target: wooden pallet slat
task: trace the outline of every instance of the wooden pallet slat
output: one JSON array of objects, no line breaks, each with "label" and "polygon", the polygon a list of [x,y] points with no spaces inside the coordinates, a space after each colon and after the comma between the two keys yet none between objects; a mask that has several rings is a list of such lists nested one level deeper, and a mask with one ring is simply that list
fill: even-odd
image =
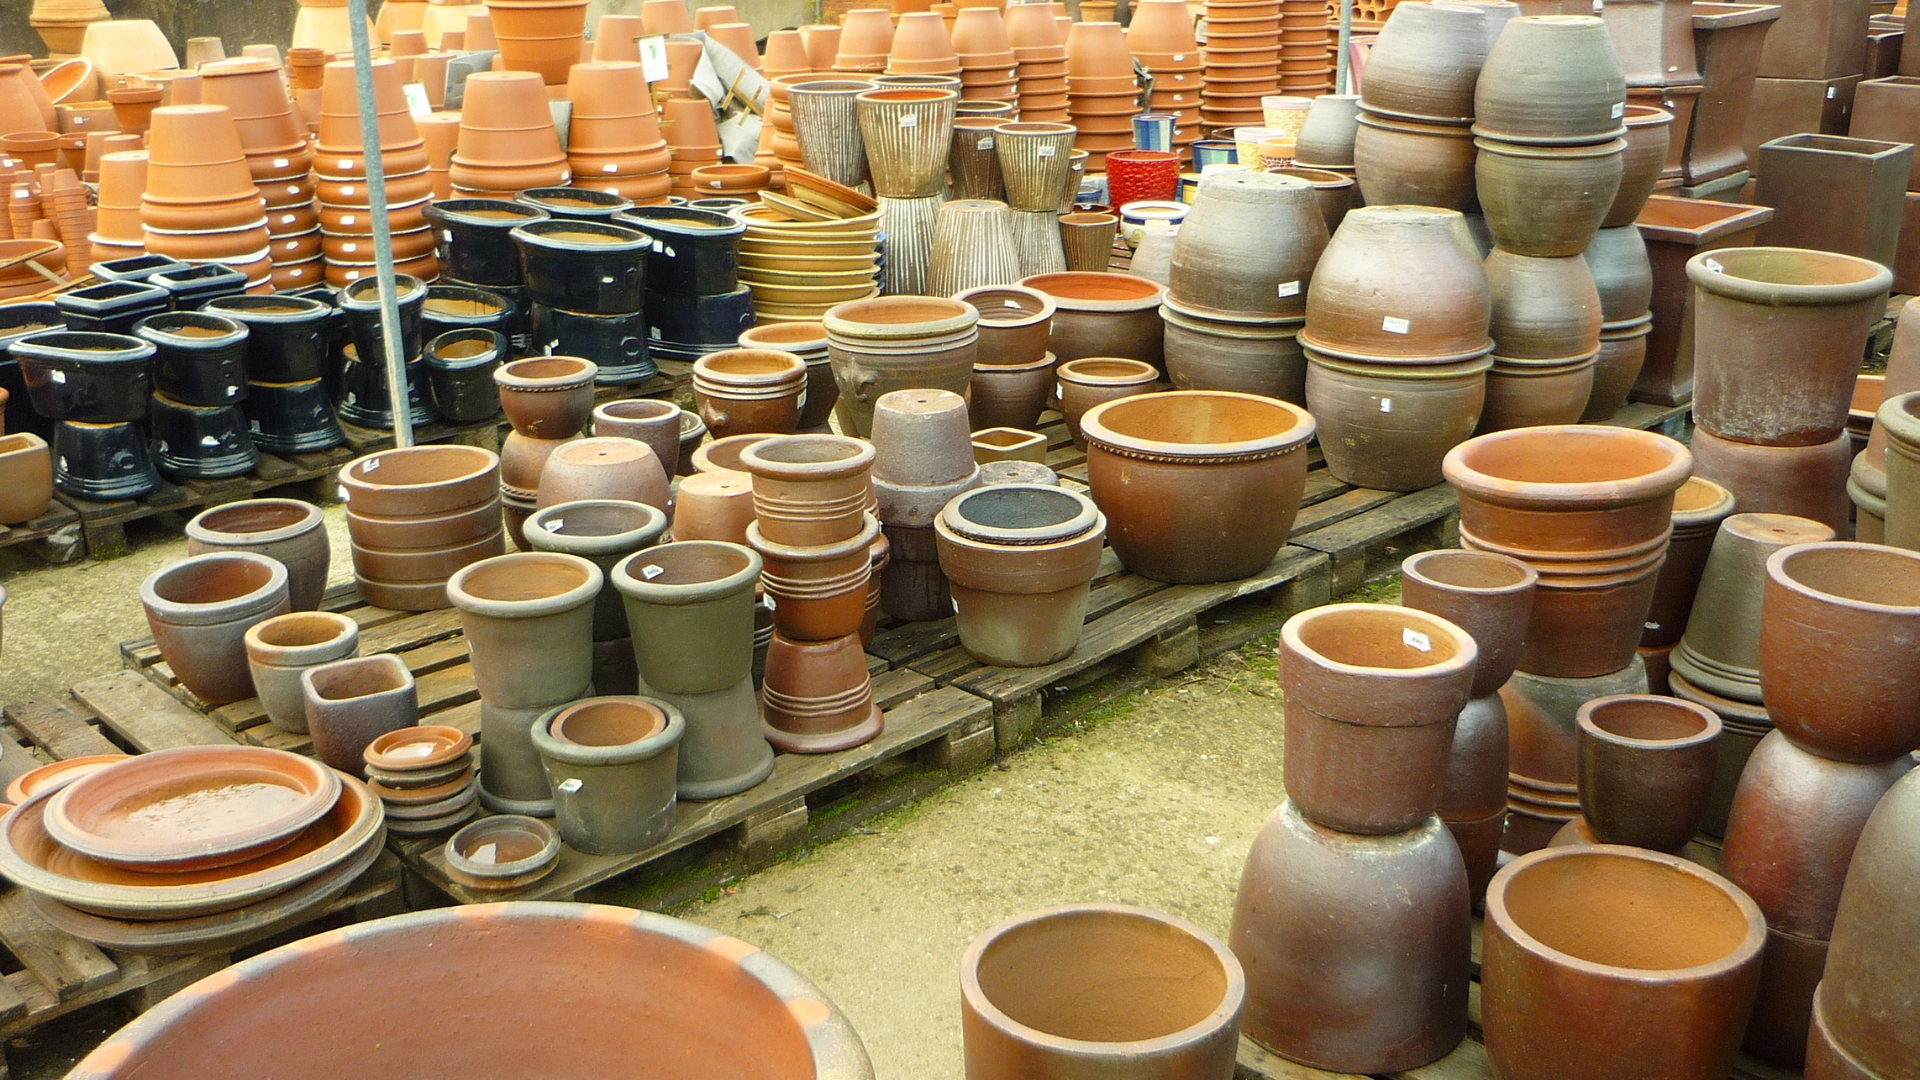
[{"label": "wooden pallet slat", "polygon": [[55,929],[34,910],[29,894],[19,887],[6,887],[0,894],[0,943],[60,999],[108,982],[119,974],[119,967],[100,948]]},{"label": "wooden pallet slat", "polygon": [[73,695],[97,714],[101,722],[142,753],[185,746],[231,744],[235,740],[207,718],[184,705],[138,672],[122,671],[75,685]]},{"label": "wooden pallet slat", "polygon": [[56,760],[85,756],[122,753],[121,748],[110,741],[65,703],[49,699],[34,699],[7,705],[4,711],[5,718],[15,724],[34,744]]}]

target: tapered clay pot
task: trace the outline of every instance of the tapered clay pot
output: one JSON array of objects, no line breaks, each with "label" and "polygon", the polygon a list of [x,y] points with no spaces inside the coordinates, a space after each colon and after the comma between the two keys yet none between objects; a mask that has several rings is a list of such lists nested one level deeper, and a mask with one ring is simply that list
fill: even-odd
[{"label": "tapered clay pot", "polygon": [[1757,705],[1762,703],[1758,666],[1767,560],[1774,552],[1791,545],[1833,540],[1833,531],[1825,525],[1802,518],[1771,514],[1734,514],[1722,522],[1705,565],[1693,608],[1699,615],[1670,657],[1671,666],[1691,684],[1716,695]]},{"label": "tapered clay pot", "polygon": [[643,686],[673,694],[711,693],[728,689],[747,676],[752,664],[754,587],[762,568],[761,558],[748,547],[708,541],[680,541],[641,551],[617,564],[611,576],[626,601],[635,656]]},{"label": "tapered clay pot", "polygon": [[419,716],[417,685],[405,662],[391,652],[374,655],[342,660],[305,669],[301,675],[307,727],[317,757],[331,767],[358,778],[365,773],[365,749],[381,735],[418,724]]},{"label": "tapered clay pot", "polygon": [[555,708],[533,725],[532,736],[555,794],[556,821],[563,840],[576,850],[597,855],[626,854],[643,850],[665,839],[673,824],[678,745],[686,730],[686,720],[670,703],[641,697],[596,697]]},{"label": "tapered clay pot", "polygon": [[1182,919],[1139,908],[1107,904],[1081,904],[1030,912],[1001,922],[973,939],[961,961],[962,1026],[967,1080],[989,1080],[1017,1076],[1062,1076],[1090,1068],[1116,1080],[1176,1075],[1197,1080],[1227,1080],[1234,1074],[1241,1016],[1247,989],[1240,963],[1212,934]]},{"label": "tapered clay pot", "polygon": [[1477,661],[1469,696],[1476,699],[1497,692],[1511,675],[1522,654],[1539,574],[1521,561],[1497,554],[1460,550],[1441,550],[1412,555],[1402,562],[1402,604],[1441,617],[1466,631],[1477,644]]},{"label": "tapered clay pot", "polygon": [[968,303],[979,311],[977,363],[983,365],[1014,365],[1036,362],[1047,354],[1052,321],[1056,312],[1054,300],[1045,294],[1022,286],[988,286],[957,294],[954,299]]},{"label": "tapered clay pot", "polygon": [[[1328,356],[1366,362],[1439,363],[1471,360],[1488,351],[1491,303],[1487,279],[1462,215],[1429,207],[1375,205],[1350,212],[1318,263],[1307,295],[1306,327],[1299,336],[1302,343]],[[1418,275],[1406,275],[1404,267],[1418,266]]]},{"label": "tapered clay pot", "polygon": [[827,753],[862,745],[878,736],[884,725],[883,714],[873,699],[871,682],[857,632],[829,641],[791,641],[775,630],[769,643],[761,691],[761,711],[764,733],[776,749],[791,753]]},{"label": "tapered clay pot", "polygon": [[1491,40],[1484,27],[1482,6],[1438,0],[1389,16],[1367,61],[1371,81],[1365,85],[1361,103],[1369,110],[1416,120],[1464,122],[1474,117],[1473,88]]},{"label": "tapered clay pot", "polygon": [[636,439],[647,444],[668,476],[674,475],[679,465],[680,419],[681,409],[671,401],[641,398],[609,402],[595,408],[593,415],[593,431],[596,436]]},{"label": "tapered clay pot", "polygon": [[140,586],[141,601],[157,648],[183,686],[209,705],[225,704],[254,696],[244,641],[246,631],[255,624],[290,610],[286,568],[275,560],[251,552],[235,551],[191,556],[153,573]]},{"label": "tapered clay pot", "polygon": [[1583,356],[1599,348],[1603,317],[1601,298],[1587,262],[1581,258],[1535,258],[1497,248],[1484,262],[1492,303],[1491,331],[1494,355],[1510,361],[1560,359]]},{"label": "tapered clay pot", "polygon": [[1689,445],[1694,454],[1696,474],[1720,483],[1734,495],[1742,511],[1791,515],[1818,521],[1840,532],[1846,529],[1851,501],[1847,498],[1851,448],[1850,436],[1843,432],[1827,442],[1805,446],[1768,446],[1718,436],[1696,425]]},{"label": "tapered clay pot", "polygon": [[542,508],[583,500],[618,500],[641,503],[664,511],[668,503],[668,481],[665,473],[649,447],[634,440],[596,437],[563,442],[548,455],[539,474],[536,505]]},{"label": "tapered clay pot", "polygon": [[871,430],[873,404],[881,396],[896,389],[933,388],[965,394],[978,351],[979,310],[966,302],[929,297],[895,296],[838,305],[824,315],[835,380],[841,389],[837,411],[845,431],[865,437]]},{"label": "tapered clay pot", "polygon": [[928,528],[952,498],[979,485],[979,470],[972,454],[969,433],[970,404],[958,395],[942,390],[893,391],[876,402],[873,431],[875,448],[872,469],[872,484],[876,514],[884,525],[894,528]]},{"label": "tapered clay pot", "polygon": [[980,662],[1005,667],[1036,667],[1066,658],[1079,641],[1087,607],[1090,582],[1097,571],[1108,522],[1089,498],[1063,489],[1029,484],[1011,484],[977,489],[954,498],[934,522],[939,562],[950,588],[962,646]]},{"label": "tapered clay pot", "polygon": [[308,729],[300,674],[308,668],[358,655],[358,623],[338,613],[301,611],[270,618],[247,629],[244,641],[253,686],[271,724],[283,732],[303,733]]},{"label": "tapered clay pot", "polygon": [[1081,359],[1059,364],[1056,370],[1058,406],[1076,448],[1085,451],[1088,441],[1079,421],[1090,409],[1105,402],[1152,392],[1160,373],[1151,365],[1141,361],[1109,357],[1086,357]]},{"label": "tapered clay pot", "polygon": [[1694,475],[1675,492],[1672,530],[1667,556],[1660,573],[1653,602],[1641,638],[1641,647],[1675,645],[1685,632],[1707,562],[1722,521],[1734,511],[1736,501],[1729,490],[1710,480]]},{"label": "tapered clay pot", "polygon": [[1019,284],[1048,296],[1056,305],[1048,347],[1062,363],[1086,357],[1110,357],[1134,359],[1164,369],[1164,332],[1157,311],[1166,294],[1165,285],[1128,275],[1097,273],[1039,274],[1022,280]]},{"label": "tapered clay pot", "polygon": [[1626,142],[1621,139],[1584,146],[1526,146],[1483,137],[1476,140],[1475,176],[1479,200],[1488,228],[1499,247],[1515,254],[1539,257],[1573,257],[1583,253],[1603,221],[1621,183]]},{"label": "tapered clay pot", "polygon": [[1524,855],[1500,871],[1489,888],[1482,973],[1483,1031],[1496,1076],[1552,1076],[1569,1080],[1640,1077],[1710,1080],[1730,1071],[1756,990],[1767,929],[1761,911],[1743,892],[1717,875],[1670,855],[1611,845],[1554,848]]},{"label": "tapered clay pot", "polygon": [[595,600],[592,637],[595,642],[615,641],[630,636],[623,601],[609,576],[614,565],[630,554],[654,544],[667,529],[668,517],[655,506],[631,500],[589,498],[546,505],[528,518],[522,530],[532,550],[558,552],[588,559],[601,569],[604,580]]},{"label": "tapered clay pot", "polygon": [[1418,491],[1440,482],[1445,455],[1473,434],[1484,409],[1491,361],[1484,357],[1446,364],[1373,363],[1338,359],[1309,348],[1304,350],[1308,363],[1305,382],[1305,402],[1318,421],[1322,449],[1332,476],[1358,487],[1395,491]]},{"label": "tapered clay pot", "polygon": [[1201,187],[1175,241],[1170,269],[1168,298],[1186,308],[1230,318],[1302,318],[1313,269],[1326,245],[1325,224],[1310,184],[1296,178],[1256,172],[1226,174]]},{"label": "tapered clay pot", "polygon": [[1311,415],[1294,405],[1248,395],[1209,391],[1177,391],[1112,401],[1095,407],[1081,419],[1089,444],[1089,480],[1094,498],[1110,521],[1110,542],[1130,570],[1156,580],[1183,582],[1232,580],[1256,574],[1271,561],[1290,532],[1305,484],[1304,446],[1315,430]]},{"label": "tapered clay pot", "polygon": [[1668,697],[1623,695],[1600,698],[1582,705],[1576,717],[1581,812],[1596,841],[1676,853],[1692,839],[1704,814],[1714,779],[1721,720],[1707,708]]},{"label": "tapered clay pot", "polygon": [[503,708],[521,709],[560,704],[590,681],[592,632],[596,601],[605,579],[598,565],[578,556],[549,552],[523,552],[490,558],[464,567],[447,582],[447,595],[460,614],[462,630],[474,661],[475,681],[481,698]]},{"label": "tapered clay pot", "polygon": [[293,611],[317,610],[326,585],[330,554],[324,519],[318,507],[293,499],[259,499],[227,504],[201,513],[186,524],[189,554],[231,550],[248,551],[274,559],[287,568],[289,601]]}]

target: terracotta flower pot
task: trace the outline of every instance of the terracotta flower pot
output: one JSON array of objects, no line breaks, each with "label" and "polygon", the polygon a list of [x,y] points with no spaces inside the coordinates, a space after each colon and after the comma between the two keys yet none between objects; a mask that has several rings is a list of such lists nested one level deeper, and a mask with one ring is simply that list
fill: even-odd
[{"label": "terracotta flower pot", "polygon": [[1085,413],[1098,404],[1153,391],[1159,373],[1149,365],[1140,361],[1091,357],[1058,365],[1056,370],[1059,406],[1076,448],[1086,450],[1087,440],[1079,422]]},{"label": "terracotta flower pot", "polygon": [[[1311,417],[1300,407],[1252,396],[1208,391],[1178,391],[1107,402],[1094,408],[1081,419],[1089,444],[1089,478],[1094,497],[1111,521],[1111,542],[1124,563],[1135,572],[1154,579],[1178,582],[1233,580],[1256,573],[1270,562],[1291,529],[1305,481],[1305,458],[1298,453],[1315,431]],[[1249,515],[1247,507],[1265,509]]]},{"label": "terracotta flower pot", "polygon": [[943,507],[955,496],[979,484],[978,469],[970,449],[968,403],[958,395],[940,390],[914,390],[889,393],[876,404],[873,427],[874,454],[872,473],[872,486],[879,518],[885,525],[904,528],[929,528]]},{"label": "terracotta flower pot", "polygon": [[597,565],[576,556],[546,552],[522,552],[483,560],[460,569],[447,583],[448,598],[459,611],[462,629],[473,657],[476,682],[481,698],[503,708],[526,709],[563,703],[590,681],[592,629],[596,602],[605,578]]},{"label": "terracotta flower pot", "polygon": [[323,518],[315,505],[289,499],[260,499],[227,504],[197,515],[186,526],[189,554],[196,555],[214,551],[248,551],[274,559],[287,568],[289,599],[293,611],[315,611],[326,583],[330,556]]},{"label": "terracotta flower pot", "polygon": [[1439,0],[1390,15],[1368,55],[1362,101],[1368,111],[1415,120],[1454,122],[1470,121],[1474,115],[1474,85],[1491,40],[1485,32],[1482,6]]},{"label": "terracotta flower pot", "polygon": [[769,643],[761,691],[763,724],[766,737],[777,749],[792,753],[827,753],[862,745],[880,735],[884,719],[872,696],[872,688],[857,632],[826,642],[793,642],[775,630]]},{"label": "terracotta flower pot", "polygon": [[1562,359],[1586,355],[1598,347],[1602,324],[1602,306],[1589,265],[1582,258],[1540,258],[1518,255],[1497,247],[1484,263],[1492,299],[1491,333],[1495,355],[1509,359]]},{"label": "terracotta flower pot", "polygon": [[790,642],[823,642],[857,634],[864,618],[871,565],[871,548],[880,536],[880,523],[870,515],[863,515],[864,528],[849,539],[837,542],[798,546],[767,541],[757,523],[747,526],[747,542],[765,561],[760,584],[774,604],[774,628]]},{"label": "terracotta flower pot", "polygon": [[1070,654],[1080,639],[1091,581],[1096,571],[1108,523],[1089,498],[1062,489],[1031,484],[1011,484],[978,489],[954,498],[934,522],[940,565],[951,588],[962,645],[977,661],[998,666],[1031,667],[1056,662]]},{"label": "terracotta flower pot", "polygon": [[[1626,90],[1624,73],[1606,26],[1599,18],[1582,15],[1552,15],[1512,19],[1488,53],[1475,86],[1475,133],[1508,142],[1542,145],[1578,145],[1620,135]],[[1610,195],[1598,201],[1603,205],[1611,203]]]},{"label": "terracotta flower pot", "polygon": [[1460,627],[1476,641],[1478,656],[1469,697],[1480,698],[1496,692],[1510,677],[1521,656],[1528,629],[1538,574],[1523,562],[1501,555],[1461,550],[1445,550],[1412,555],[1402,563],[1403,584],[1402,601],[1407,607],[1439,616]]},{"label": "terracotta flower pot", "polygon": [[1158,283],[1125,275],[1081,273],[1040,274],[1021,280],[1020,285],[1048,295],[1057,305],[1048,346],[1062,363],[1086,357],[1126,358],[1142,361],[1160,369],[1164,367],[1164,328],[1157,311],[1167,290]]},{"label": "terracotta flower pot", "polygon": [[1641,640],[1642,646],[1675,645],[1685,632],[1708,559],[1722,521],[1735,510],[1735,498],[1725,487],[1696,475],[1675,492],[1672,535]]},{"label": "terracotta flower pot", "polygon": [[1371,206],[1420,205],[1463,211],[1472,204],[1475,193],[1474,165],[1477,152],[1471,132],[1464,127],[1395,119],[1363,112],[1358,115],[1351,154],[1363,197]]},{"label": "terracotta flower pot", "polygon": [[1476,138],[1475,174],[1479,199],[1489,229],[1500,247],[1519,255],[1569,258],[1584,252],[1618,193],[1627,143],[1621,139],[1590,146],[1540,147]]},{"label": "terracotta flower pot", "polygon": [[[1441,363],[1475,359],[1491,347],[1487,332],[1491,301],[1486,276],[1461,214],[1427,207],[1369,206],[1350,213],[1322,255],[1307,292],[1307,325],[1299,337],[1303,344],[1332,357],[1376,362]],[[1420,266],[1417,283],[1392,267]]]},{"label": "terracotta flower pot", "polygon": [[539,439],[565,439],[577,434],[591,418],[593,406],[593,383],[597,368],[592,362],[574,357],[542,357],[511,362],[496,369],[494,377],[500,388],[502,408],[517,434]]},{"label": "terracotta flower pot", "polygon": [[981,365],[1008,365],[1031,364],[1047,353],[1052,321],[1056,313],[1056,305],[1050,296],[1029,288],[1011,285],[976,288],[956,295],[953,299],[971,304],[979,313],[977,363]]},{"label": "terracotta flower pot", "polygon": [[1314,98],[1296,139],[1296,161],[1304,166],[1352,168],[1354,143],[1357,130],[1358,96],[1325,94]]},{"label": "terracotta flower pot", "polygon": [[203,701],[216,706],[251,697],[255,693],[247,665],[244,635],[252,625],[289,611],[286,569],[280,563],[259,554],[236,551],[195,555],[153,573],[141,584],[141,601],[157,646],[181,683]]},{"label": "terracotta flower pot", "polygon": [[20,432],[0,437],[0,493],[0,523],[17,524],[34,520],[47,512],[52,494],[52,464],[48,446],[41,437],[30,432]]},{"label": "terracotta flower pot", "polygon": [[633,439],[647,444],[670,477],[675,471],[679,461],[680,408],[670,401],[640,398],[608,402],[595,408],[593,414],[593,431],[596,436]]},{"label": "terracotta flower pot", "polygon": [[419,714],[417,685],[405,662],[390,652],[342,660],[305,669],[300,676],[306,711],[306,726],[314,745],[315,756],[330,766],[357,778],[365,774],[365,749],[379,736],[418,724]]},{"label": "terracotta flower pot", "polygon": [[[1619,228],[1631,225],[1660,181],[1668,153],[1674,125],[1674,114],[1662,109],[1639,105],[1628,105],[1625,114],[1627,148],[1623,154],[1621,183],[1602,223],[1602,228]],[[1679,5],[1662,5],[1678,10]],[[1693,51],[1689,49],[1687,55],[1690,60]]]},{"label": "terracotta flower pot", "polygon": [[1168,374],[1176,389],[1224,390],[1256,394],[1304,405],[1307,361],[1296,337],[1301,324],[1296,320],[1244,322],[1214,318],[1178,305],[1171,298],[1161,307]]},{"label": "terracotta flower pot", "polygon": [[943,389],[964,395],[977,354],[979,311],[965,302],[935,298],[898,296],[843,304],[829,310],[822,319],[827,329],[835,380],[841,389],[838,410],[845,431],[864,436],[871,431],[873,404],[883,395],[896,389],[919,388]]},{"label": "terracotta flower pot", "polygon": [[1517,428],[1573,424],[1579,421],[1592,394],[1598,349],[1572,359],[1521,361],[1495,356],[1488,374],[1486,399],[1476,431],[1481,434]]},{"label": "terracotta flower pot", "polygon": [[1606,845],[1549,849],[1520,857],[1499,873],[1489,887],[1482,977],[1487,1052],[1501,1075],[1556,1075],[1574,1080],[1617,1076],[1718,1077],[1731,1068],[1759,976],[1766,924],[1758,907],[1727,880],[1670,855]]},{"label": "terracotta flower pot", "polygon": [[873,445],[837,435],[803,435],[772,438],[747,444],[740,450],[740,468],[753,475],[755,514],[761,534],[772,543],[800,547],[841,544],[862,533],[870,494],[869,472],[876,456]]},{"label": "terracotta flower pot", "polygon": [[555,708],[533,724],[531,736],[553,788],[556,822],[565,843],[588,854],[615,855],[641,851],[665,839],[673,826],[678,745],[686,731],[686,719],[668,702],[641,697],[596,697]]},{"label": "terracotta flower pot", "polygon": [[1580,774],[1579,786],[1583,818],[1596,841],[1676,853],[1692,839],[1705,812],[1716,768],[1721,719],[1704,707],[1671,698],[1650,696],[1607,696],[1584,704],[1577,715],[1576,742]]},{"label": "terracotta flower pot", "polygon": [[1690,683],[1715,695],[1761,705],[1758,666],[1767,560],[1774,552],[1791,545],[1832,540],[1835,532],[1825,525],[1802,518],[1772,514],[1743,513],[1730,516],[1721,523],[1704,568],[1693,608],[1701,616],[1671,655],[1672,666]]},{"label": "terracotta flower pot", "polygon": [[1345,483],[1378,490],[1416,491],[1440,482],[1444,457],[1454,448],[1472,435],[1483,411],[1491,362],[1486,357],[1445,364],[1364,363],[1331,358],[1308,348],[1303,400],[1320,425],[1320,441],[1331,474]]},{"label": "terracotta flower pot", "polygon": [[796,430],[807,381],[806,363],[792,353],[759,349],[735,349],[709,354],[694,363],[694,390],[703,420],[716,437],[761,432],[790,434]]},{"label": "terracotta flower pot", "polygon": [[1168,297],[1185,308],[1227,317],[1296,318],[1305,315],[1310,279],[1326,245],[1325,225],[1310,185],[1304,181],[1262,173],[1237,173],[1215,178],[1200,189],[1174,243]]},{"label": "terracotta flower pot", "polygon": [[1851,1076],[1898,1075],[1898,1069],[1920,1052],[1912,1027],[1895,1003],[1911,993],[1917,907],[1897,883],[1906,879],[1914,858],[1909,840],[1920,803],[1920,782],[1909,777],[1884,797],[1860,836],[1854,857],[1865,872],[1849,876],[1835,924],[1824,981],[1815,1001],[1812,1034],[1808,1043],[1807,1074],[1817,1080],[1839,1080]]},{"label": "terracotta flower pot", "polygon": [[303,611],[269,618],[248,628],[243,640],[253,686],[272,726],[282,731],[301,734],[307,731],[306,707],[300,675],[309,668],[358,655],[359,628],[356,622],[338,613]]}]

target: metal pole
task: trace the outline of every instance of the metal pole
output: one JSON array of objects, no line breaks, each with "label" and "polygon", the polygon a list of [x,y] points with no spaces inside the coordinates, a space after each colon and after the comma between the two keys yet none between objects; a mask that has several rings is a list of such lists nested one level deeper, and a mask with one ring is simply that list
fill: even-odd
[{"label": "metal pole", "polygon": [[1350,88],[1350,46],[1353,0],[1339,0],[1339,18],[1336,59],[1336,92],[1340,94],[1348,94],[1352,92]]},{"label": "metal pole", "polygon": [[[395,443],[399,447],[413,446],[414,438],[409,402],[411,398],[399,325],[397,294],[378,117],[371,71],[371,50],[368,34],[367,0],[348,0],[349,19],[357,96],[375,254],[375,268]],[[372,362],[372,358],[363,357],[362,362]]]}]

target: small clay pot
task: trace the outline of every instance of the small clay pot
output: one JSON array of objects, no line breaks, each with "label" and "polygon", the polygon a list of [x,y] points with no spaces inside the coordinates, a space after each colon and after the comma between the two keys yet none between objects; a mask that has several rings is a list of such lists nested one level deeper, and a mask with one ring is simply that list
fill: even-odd
[{"label": "small clay pot", "polygon": [[301,673],[307,729],[313,741],[315,756],[333,768],[357,777],[365,774],[364,750],[379,736],[418,724],[419,710],[416,682],[403,660],[388,652],[309,667]]},{"label": "small clay pot", "polygon": [[728,689],[748,676],[752,660],[754,589],[763,565],[759,555],[744,546],[706,541],[679,541],[639,551],[616,565],[611,577],[625,600],[639,674],[646,686],[672,694],[711,693]]},{"label": "small clay pot", "polygon": [[878,736],[883,726],[882,712],[873,700],[871,683],[857,632],[826,642],[793,642],[775,630],[769,643],[761,691],[763,725],[767,740],[777,749],[790,753],[826,753],[862,745]]},{"label": "small clay pot", "polygon": [[1650,696],[1610,696],[1583,704],[1576,717],[1581,806],[1584,819],[1596,841],[1676,853],[1692,839],[1705,812],[1716,769],[1721,720],[1707,708],[1673,698]]},{"label": "small clay pot", "polygon": [[643,398],[612,401],[596,407],[593,413],[593,432],[595,436],[627,438],[643,442],[651,449],[667,475],[672,477],[680,463],[680,431],[682,410],[670,401]]},{"label": "small clay pot", "polygon": [[1088,442],[1079,422],[1087,411],[1099,404],[1151,392],[1160,374],[1152,365],[1139,361],[1107,357],[1089,357],[1057,365],[1056,373],[1059,407],[1075,446],[1084,451]]},{"label": "small clay pot", "polygon": [[870,443],[835,435],[798,435],[749,442],[739,450],[740,465],[753,476],[755,510],[760,534],[774,544],[798,546],[840,544],[863,532],[870,493],[869,474],[876,452]]},{"label": "small clay pot", "polygon": [[195,555],[154,572],[141,584],[140,593],[148,624],[161,654],[183,686],[209,705],[221,705],[254,696],[243,639],[252,625],[289,611],[287,569],[275,560],[251,552],[235,551]]},{"label": "small clay pot", "polygon": [[1817,522],[1785,515],[1744,513],[1731,515],[1721,522],[1704,567],[1693,607],[1701,616],[1671,655],[1671,664],[1689,683],[1715,695],[1757,705],[1762,703],[1758,667],[1767,559],[1775,552],[1790,545],[1833,540],[1833,530]]},{"label": "small clay pot", "polygon": [[318,506],[294,499],[257,499],[225,504],[198,514],[185,525],[189,555],[197,555],[215,551],[247,551],[274,559],[287,569],[289,604],[294,611],[312,611],[318,608],[327,583],[330,553],[324,518]]},{"label": "small clay pot", "polygon": [[1062,364],[1085,357],[1107,357],[1139,360],[1159,370],[1164,370],[1164,329],[1157,312],[1166,295],[1166,288],[1159,283],[1126,275],[1095,273],[1056,273],[1025,278],[1018,284],[1049,296],[1056,305],[1048,346]]},{"label": "small clay pot", "polygon": [[1817,1078],[1897,1074],[1901,1063],[1914,1060],[1920,1046],[1896,1001],[1911,987],[1917,907],[1897,883],[1907,879],[1913,856],[1910,840],[1920,805],[1920,783],[1908,777],[1884,797],[1861,834],[1854,856],[1865,872],[1850,877],[1842,897],[1822,986],[1815,999],[1812,1031],[1807,1048],[1808,1074]]},{"label": "small clay pot", "polygon": [[1469,697],[1477,700],[1496,693],[1512,674],[1526,641],[1538,574],[1523,562],[1497,554],[1460,550],[1440,550],[1411,555],[1402,562],[1402,603],[1407,607],[1436,615],[1460,627],[1475,640],[1479,652]]},{"label": "small clay pot", "polygon": [[292,733],[306,733],[307,723],[301,675],[308,668],[358,655],[359,625],[344,615],[328,612],[300,611],[267,619],[248,628],[244,642],[251,679],[262,708],[275,728]]},{"label": "small clay pot", "polygon": [[562,439],[571,437],[587,425],[593,409],[593,383],[597,368],[590,360],[561,356],[524,359],[501,365],[493,375],[500,388],[501,405],[516,433],[539,439]]},{"label": "small clay pot", "polygon": [[997,285],[971,289],[955,295],[954,299],[970,304],[980,313],[977,325],[979,337],[976,363],[980,365],[1009,365],[1032,364],[1047,355],[1051,328],[1056,309],[1055,301],[1046,294],[1023,286]]},{"label": "small clay pot", "polygon": [[934,523],[939,563],[951,593],[962,646],[980,662],[997,666],[1030,667],[1056,662],[1070,654],[1080,639],[1091,581],[1097,571],[1107,523],[1089,498],[1060,488],[1028,484],[1011,484],[973,490],[950,501]]},{"label": "small clay pot", "polygon": [[668,702],[640,697],[595,697],[556,708],[534,723],[531,736],[553,789],[556,821],[563,840],[575,849],[594,855],[616,855],[642,851],[665,839],[673,826],[678,745],[687,729],[684,717]]}]

